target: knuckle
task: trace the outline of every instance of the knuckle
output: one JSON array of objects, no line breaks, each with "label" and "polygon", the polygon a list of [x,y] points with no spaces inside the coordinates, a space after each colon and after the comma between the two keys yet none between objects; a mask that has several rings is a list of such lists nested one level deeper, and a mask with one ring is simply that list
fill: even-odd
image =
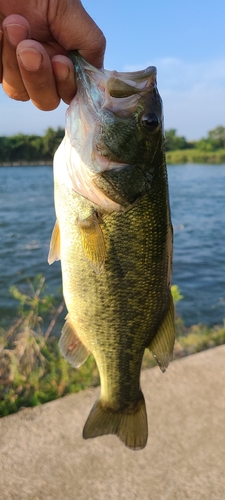
[{"label": "knuckle", "polygon": [[26,91],[25,89],[20,90],[17,88],[12,87],[7,84],[3,81],[2,83],[2,87],[4,91],[11,99],[19,101],[27,101],[29,100],[29,96]]}]

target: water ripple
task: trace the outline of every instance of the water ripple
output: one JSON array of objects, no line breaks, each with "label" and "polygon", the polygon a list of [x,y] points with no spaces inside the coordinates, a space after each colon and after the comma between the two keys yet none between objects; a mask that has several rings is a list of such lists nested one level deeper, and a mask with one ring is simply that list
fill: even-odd
[{"label": "water ripple", "polygon": [[[168,167],[169,177],[171,209],[174,228],[174,259],[173,282],[178,285],[184,298],[178,305],[178,310],[187,325],[199,322],[210,324],[221,322],[225,316],[225,229],[224,206],[225,180],[225,165],[219,166],[186,165]],[[48,167],[2,167],[0,171],[0,319],[15,315],[15,303],[9,295],[8,289],[10,285],[23,283],[26,277],[34,277],[40,272],[45,275],[50,291],[57,295],[61,282],[60,264],[58,262],[49,268],[47,261],[49,242],[55,219],[53,200],[53,188],[52,169]]]}]

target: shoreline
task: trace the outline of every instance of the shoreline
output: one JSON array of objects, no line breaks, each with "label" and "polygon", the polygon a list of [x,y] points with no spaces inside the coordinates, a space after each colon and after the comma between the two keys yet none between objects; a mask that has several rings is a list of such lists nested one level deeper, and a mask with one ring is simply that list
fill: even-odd
[{"label": "shoreline", "polygon": [[[196,165],[206,165],[204,166],[213,165],[225,165],[225,153],[222,157],[218,155],[210,155],[206,156],[206,155],[196,158],[194,154],[190,157],[185,151],[179,150],[172,152],[168,152],[166,155],[166,161],[167,165],[185,165],[189,164]],[[0,162],[0,167],[21,167],[32,166],[36,167],[43,166],[53,166],[53,159],[49,160],[43,161],[45,160],[29,161],[31,162],[20,160],[12,162]]]},{"label": "shoreline", "polygon": [[53,165],[53,161],[38,161],[39,160],[30,162],[25,161],[7,162],[2,162],[0,163],[0,167],[8,167],[33,166],[38,166],[36,167],[43,166],[51,166]]}]

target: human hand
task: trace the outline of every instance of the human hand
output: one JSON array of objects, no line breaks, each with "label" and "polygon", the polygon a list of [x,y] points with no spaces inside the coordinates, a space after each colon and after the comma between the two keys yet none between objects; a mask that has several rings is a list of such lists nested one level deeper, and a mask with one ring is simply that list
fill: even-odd
[{"label": "human hand", "polygon": [[0,83],[8,96],[17,100],[26,101],[30,99],[40,109],[46,111],[56,109],[61,99],[69,104],[76,92],[76,85],[73,64],[67,56],[70,50],[78,50],[84,58],[97,67],[102,67],[105,45],[105,38],[100,30],[81,5],[80,0],[0,0]]}]

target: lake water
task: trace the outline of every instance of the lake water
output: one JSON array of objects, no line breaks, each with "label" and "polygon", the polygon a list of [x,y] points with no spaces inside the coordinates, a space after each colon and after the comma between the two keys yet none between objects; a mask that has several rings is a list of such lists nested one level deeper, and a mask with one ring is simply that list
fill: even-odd
[{"label": "lake water", "polygon": [[[168,166],[171,209],[174,228],[174,252],[173,283],[178,285],[184,298],[177,307],[187,326],[200,322],[211,325],[221,323],[225,315],[225,165],[216,166],[186,165],[184,166]],[[35,277],[39,272],[45,276],[49,291],[60,296],[61,276],[59,261],[49,267],[47,260],[50,236],[55,220],[53,201],[53,187],[52,168],[48,166],[26,167],[0,167],[0,322],[14,316],[16,304],[8,292],[9,286],[13,284],[22,285],[28,277]]]}]

